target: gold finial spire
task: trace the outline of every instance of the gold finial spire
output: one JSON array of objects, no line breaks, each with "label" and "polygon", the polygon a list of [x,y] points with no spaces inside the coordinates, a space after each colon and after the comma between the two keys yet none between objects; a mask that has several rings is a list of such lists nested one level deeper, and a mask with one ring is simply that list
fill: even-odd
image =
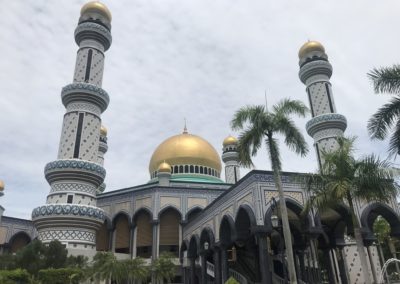
[{"label": "gold finial spire", "polygon": [[184,120],[184,127],[183,134],[188,134],[187,127],[187,122],[185,117]]}]

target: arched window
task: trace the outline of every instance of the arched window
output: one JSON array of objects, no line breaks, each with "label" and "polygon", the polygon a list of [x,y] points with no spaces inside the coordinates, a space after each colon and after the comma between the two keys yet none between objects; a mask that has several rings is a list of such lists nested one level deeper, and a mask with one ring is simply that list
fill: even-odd
[{"label": "arched window", "polygon": [[122,214],[118,215],[114,221],[115,223],[115,251],[116,253],[120,253],[129,254],[130,250],[130,231],[128,217],[125,215]]},{"label": "arched window", "polygon": [[149,213],[143,210],[135,216],[136,230],[136,257],[150,258],[152,254],[152,238],[153,240],[151,217]]},{"label": "arched window", "polygon": [[185,173],[189,173],[189,166],[187,165],[185,165]]},{"label": "arched window", "polygon": [[97,232],[96,235],[96,250],[99,251],[109,251],[109,233],[107,229],[107,221],[105,221]]},{"label": "arched window", "polygon": [[211,168],[208,168],[208,175],[211,175]]},{"label": "arched window", "polygon": [[214,176],[215,174],[215,172],[213,168],[211,171],[211,175]]},{"label": "arched window", "polygon": [[200,174],[203,174],[203,166],[200,166]]},{"label": "arched window", "polygon": [[192,165],[190,165],[190,173],[194,173],[194,166]]},{"label": "arched window", "polygon": [[159,243],[159,253],[165,252],[173,253],[172,254],[177,257],[179,252],[179,229],[181,217],[178,211],[174,209],[170,208],[163,212],[160,217],[160,223],[159,228],[160,232]]},{"label": "arched window", "polygon": [[181,166],[183,165],[179,166],[179,173],[183,173],[184,171],[183,170],[183,166]]},{"label": "arched window", "polygon": [[178,166],[174,166],[174,173],[178,173],[179,171],[179,167]]},{"label": "arched window", "polygon": [[199,173],[199,167],[197,166],[195,166],[195,173]]}]

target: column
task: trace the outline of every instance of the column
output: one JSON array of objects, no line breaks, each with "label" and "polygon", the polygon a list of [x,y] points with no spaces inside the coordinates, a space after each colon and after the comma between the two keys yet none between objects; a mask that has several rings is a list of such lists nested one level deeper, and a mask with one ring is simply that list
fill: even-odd
[{"label": "column", "polygon": [[207,282],[207,268],[206,259],[207,253],[204,251],[203,251],[200,256],[201,258],[201,279],[202,283],[206,284]]},{"label": "column", "polygon": [[374,283],[378,283],[378,279],[377,278],[375,265],[373,260],[370,247],[372,246],[367,246],[367,251],[370,264],[372,274],[374,282]]},{"label": "column", "polygon": [[256,233],[256,240],[258,245],[259,261],[259,267],[261,274],[261,283],[266,284],[272,283],[272,276],[270,272],[269,255],[269,254],[266,241],[267,235],[262,233],[258,233],[257,235]]},{"label": "column", "polygon": [[327,264],[328,275],[329,283],[336,284],[336,280],[334,272],[329,249],[324,249],[323,252],[323,254],[325,261]]},{"label": "column", "polygon": [[213,247],[214,255],[213,253],[214,262],[215,284],[222,284],[221,266],[220,253],[220,248],[216,246]]},{"label": "column", "polygon": [[304,256],[304,252],[303,250],[299,250],[297,253],[298,255],[300,271],[300,279],[305,282],[309,281],[308,280],[306,274],[307,276],[305,269]]},{"label": "column", "polygon": [[129,246],[130,246],[129,250],[131,258],[134,256],[134,243],[135,245],[134,239],[135,227],[136,227],[133,223],[132,226],[130,228],[130,237]]},{"label": "column", "polygon": [[152,251],[152,258],[153,260],[157,258],[158,256],[159,237],[158,232],[159,231],[158,229],[159,221],[157,220],[158,221],[153,221],[153,229],[152,236],[153,234]]},{"label": "column", "polygon": [[229,274],[228,258],[227,249],[225,246],[221,246],[220,254],[221,260],[221,271],[222,283],[225,283],[229,277],[228,278]]},{"label": "column", "polygon": [[190,284],[196,284],[196,267],[195,263],[196,259],[193,257],[194,258],[189,258],[190,264]]},{"label": "column", "polygon": [[109,251],[113,252],[114,250],[113,249],[113,245],[114,241],[112,240],[114,240],[113,235],[113,231],[115,230],[111,229],[108,229],[109,242],[108,245],[108,251]]},{"label": "column", "polygon": [[114,252],[115,252],[116,240],[116,231],[115,227],[112,231],[112,239],[111,237],[112,242],[111,251]]},{"label": "column", "polygon": [[340,277],[342,284],[349,284],[347,272],[348,271],[346,263],[346,261],[343,250],[343,246],[338,246],[337,249],[337,255],[339,270]]}]

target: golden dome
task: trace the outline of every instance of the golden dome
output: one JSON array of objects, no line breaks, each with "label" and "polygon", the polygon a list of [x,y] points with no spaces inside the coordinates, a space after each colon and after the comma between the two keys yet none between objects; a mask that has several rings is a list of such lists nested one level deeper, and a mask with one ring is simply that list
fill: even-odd
[{"label": "golden dome", "polygon": [[303,44],[298,53],[299,58],[303,58],[304,56],[310,52],[315,51],[325,52],[325,49],[322,44],[317,41],[308,41],[304,44]]},{"label": "golden dome", "polygon": [[176,165],[196,165],[209,167],[221,172],[221,163],[219,155],[212,145],[202,138],[185,132],[181,134],[170,137],[160,144],[154,152],[151,158],[149,166],[150,174],[157,170],[158,167],[163,161],[173,166]]},{"label": "golden dome", "polygon": [[98,1],[92,1],[87,3],[81,8],[81,16],[86,13],[89,12],[96,12],[102,15],[108,19],[111,23],[112,17],[110,10],[102,3]]},{"label": "golden dome", "polygon": [[101,125],[100,131],[100,135],[103,136],[107,136],[107,128],[103,125]]},{"label": "golden dome", "polygon": [[0,191],[3,191],[5,187],[3,180],[0,180]]},{"label": "golden dome", "polygon": [[238,141],[238,139],[237,138],[230,135],[231,136],[226,137],[223,142],[223,145],[224,147],[230,145],[236,145]]},{"label": "golden dome", "polygon": [[165,172],[170,173],[171,171],[171,167],[168,163],[164,162],[160,164],[158,168],[158,172]]}]

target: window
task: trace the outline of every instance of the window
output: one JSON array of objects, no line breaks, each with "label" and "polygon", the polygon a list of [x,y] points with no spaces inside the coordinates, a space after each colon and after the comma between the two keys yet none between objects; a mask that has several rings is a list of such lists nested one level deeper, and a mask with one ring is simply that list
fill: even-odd
[{"label": "window", "polygon": [[67,198],[67,203],[71,204],[73,201],[73,195],[68,195]]}]

